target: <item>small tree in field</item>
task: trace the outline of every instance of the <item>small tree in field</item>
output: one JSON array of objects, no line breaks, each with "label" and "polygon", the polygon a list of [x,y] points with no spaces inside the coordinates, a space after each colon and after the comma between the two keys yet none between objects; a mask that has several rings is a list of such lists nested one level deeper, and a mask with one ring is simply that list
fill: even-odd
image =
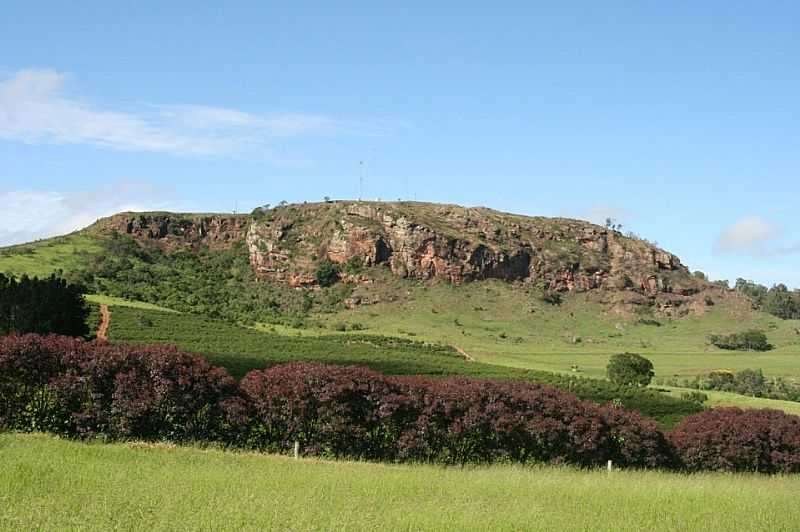
[{"label": "small tree in field", "polygon": [[612,356],[607,366],[607,376],[613,383],[621,385],[647,386],[651,381],[654,375],[653,366],[651,361],[637,354],[627,352]]}]

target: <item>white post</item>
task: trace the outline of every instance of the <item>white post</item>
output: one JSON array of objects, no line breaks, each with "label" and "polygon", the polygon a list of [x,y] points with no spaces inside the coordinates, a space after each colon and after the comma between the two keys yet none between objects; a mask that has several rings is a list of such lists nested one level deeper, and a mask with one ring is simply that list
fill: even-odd
[{"label": "white post", "polygon": [[612,460],[608,460],[607,465],[607,469],[610,473],[612,471],[613,467]]},{"label": "white post", "polygon": [[299,459],[299,455],[300,447],[299,441],[295,441],[294,444],[294,457],[295,459]]}]

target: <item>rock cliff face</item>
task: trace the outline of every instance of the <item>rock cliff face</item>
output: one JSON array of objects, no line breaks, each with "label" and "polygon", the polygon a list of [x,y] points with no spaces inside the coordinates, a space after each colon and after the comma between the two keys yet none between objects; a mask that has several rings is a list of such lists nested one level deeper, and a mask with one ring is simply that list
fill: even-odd
[{"label": "rock cliff face", "polygon": [[[554,291],[630,290],[646,295],[669,294],[688,296],[702,289],[677,257],[643,240],[626,237],[618,232],[578,220],[520,216],[486,209],[422,203],[334,202],[283,206],[265,211],[258,216],[240,215],[189,215],[169,213],[122,213],[100,221],[95,227],[106,234],[112,231],[130,235],[140,242],[167,250],[207,246],[211,249],[227,249],[240,242],[245,244],[254,270],[259,277],[298,286],[316,285],[314,273],[319,261],[326,257],[339,264],[354,262],[368,266],[384,265],[399,277],[460,283],[490,278],[529,283]],[[359,283],[363,278],[351,274],[345,280]]]},{"label": "rock cliff face", "polygon": [[140,242],[145,242],[170,251],[179,247],[205,245],[212,249],[227,249],[237,242],[244,240],[250,223],[250,217],[243,215],[187,215],[171,213],[122,213],[100,221],[98,227],[101,232],[108,233],[113,231],[130,235]]},{"label": "rock cliff face", "polygon": [[532,283],[557,291],[634,288],[648,294],[673,292],[687,295],[696,291],[696,283],[677,257],[642,240],[626,237],[615,231],[577,220],[518,216],[487,209],[417,203],[336,202],[317,204],[290,205],[269,210],[250,225],[246,238],[252,264],[259,276],[300,286],[314,284],[314,267],[324,256],[341,265],[354,259],[366,265],[386,264],[395,275],[426,280],[444,280],[455,283],[491,278]]}]

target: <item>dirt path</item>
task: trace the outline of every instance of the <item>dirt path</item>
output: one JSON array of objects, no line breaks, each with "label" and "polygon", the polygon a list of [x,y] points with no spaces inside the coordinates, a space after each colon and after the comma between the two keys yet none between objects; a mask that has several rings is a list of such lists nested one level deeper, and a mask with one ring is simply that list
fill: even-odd
[{"label": "dirt path", "polygon": [[108,305],[104,304],[100,304],[101,321],[97,331],[96,336],[98,340],[107,341],[108,339],[107,335],[111,317]]},{"label": "dirt path", "polygon": [[454,347],[458,353],[464,357],[467,361],[474,362],[475,360],[474,358],[461,348],[457,346],[454,346]]}]

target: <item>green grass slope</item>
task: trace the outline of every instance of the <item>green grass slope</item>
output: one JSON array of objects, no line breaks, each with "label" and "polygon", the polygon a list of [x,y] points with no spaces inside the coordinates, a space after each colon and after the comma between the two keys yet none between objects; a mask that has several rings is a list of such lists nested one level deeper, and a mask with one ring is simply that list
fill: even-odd
[{"label": "green grass slope", "polygon": [[795,497],[800,489],[800,477],[710,474],[692,476],[653,472],[617,471],[582,471],[568,468],[499,466],[468,468],[450,468],[319,461],[272,456],[147,445],[91,445],[59,440],[46,435],[0,435],[0,530],[388,530],[590,530],[597,531],[684,530],[724,531],[735,530],[796,531],[800,513]]},{"label": "green grass slope", "polygon": [[68,235],[15,246],[0,248],[0,273],[8,273],[18,276],[26,275],[43,277],[60,270],[64,272],[72,272],[84,268],[91,256],[102,251],[102,246],[96,236],[83,232],[79,232]]},{"label": "green grass slope", "polygon": [[[338,324],[359,324],[372,333],[410,337],[459,346],[479,361],[515,367],[560,372],[572,372],[572,366],[577,365],[582,376],[604,377],[608,358],[613,354],[626,351],[641,353],[653,361],[658,376],[690,376],[720,369],[762,368],[767,375],[800,377],[800,320],[784,320],[750,309],[738,298],[722,298],[703,315],[674,319],[655,319],[659,325],[647,324],[641,318],[653,320],[652,316],[617,316],[591,295],[577,294],[566,296],[562,305],[554,306],[542,301],[536,290],[497,281],[481,281],[458,286],[395,281],[395,286],[385,285],[365,289],[364,300],[377,299],[380,303],[314,316],[330,330]],[[745,353],[720,350],[708,343],[708,334],[738,332],[750,328],[764,329],[776,349],[765,353]]]},{"label": "green grass slope", "polygon": [[399,338],[368,335],[293,336],[263,332],[197,316],[118,306],[112,306],[109,340],[140,343],[161,342],[174,344],[189,351],[202,354],[213,363],[227,368],[234,376],[241,377],[248,371],[286,362],[303,361],[366,366],[389,375],[465,376],[479,378],[524,380],[548,384],[570,391],[581,398],[603,404],[619,398],[626,407],[643,412],[668,427],[699,408],[695,404],[662,395],[652,390],[617,386],[605,381],[468,361],[451,347]]}]

